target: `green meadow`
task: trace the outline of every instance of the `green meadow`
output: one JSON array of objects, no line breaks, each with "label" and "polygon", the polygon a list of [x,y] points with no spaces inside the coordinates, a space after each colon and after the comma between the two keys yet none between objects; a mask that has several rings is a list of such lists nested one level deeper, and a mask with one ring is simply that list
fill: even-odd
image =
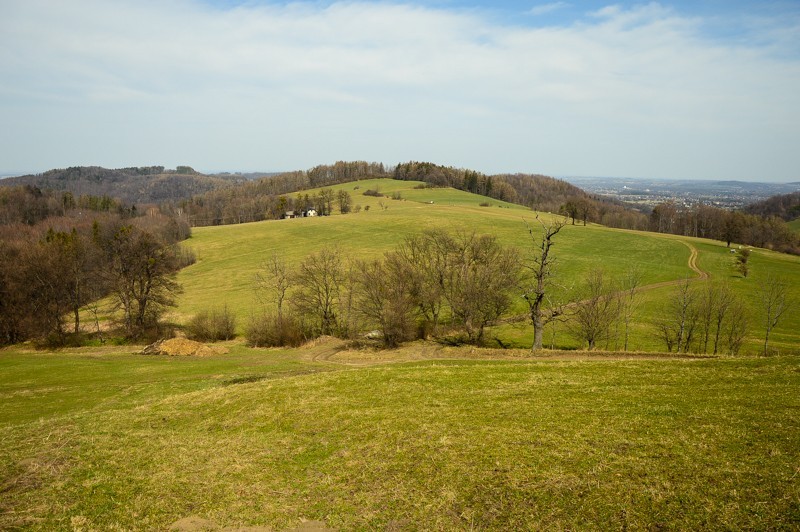
[{"label": "green meadow", "polygon": [[[348,258],[376,258],[393,249],[407,237],[433,227],[495,235],[503,244],[516,247],[523,258],[533,249],[528,227],[538,229],[537,213],[522,207],[451,189],[416,189],[418,183],[383,179],[359,181],[331,188],[350,191],[354,204],[362,207],[361,212],[325,217],[283,220],[236,225],[194,228],[192,237],[184,244],[196,252],[197,263],[183,270],[178,277],[185,291],[179,302],[176,320],[185,322],[191,315],[208,308],[225,304],[238,316],[240,328],[258,305],[254,290],[254,279],[261,263],[275,252],[291,266],[297,266],[303,258],[325,246],[338,245]],[[554,252],[558,258],[556,281],[558,289],[568,293],[578,288],[592,268],[603,268],[613,276],[635,267],[641,272],[643,286],[698,277],[688,264],[692,246],[698,250],[698,266],[710,275],[711,282],[727,282],[746,300],[750,316],[750,330],[744,351],[758,352],[762,336],[761,309],[756,296],[758,284],[770,273],[784,277],[795,287],[800,287],[800,258],[761,250],[754,250],[751,260],[751,273],[745,280],[733,268],[733,256],[723,243],[711,240],[612,229],[592,224],[585,227],[579,224],[566,226],[557,236]],[[643,292],[631,343],[633,349],[652,351],[665,349],[656,335],[655,321],[664,314],[665,303],[675,290],[672,285]],[[800,345],[800,311],[785,315],[776,330],[772,346],[779,352],[797,352]],[[508,325],[497,328],[492,334],[505,344],[521,347],[530,345],[533,333],[530,326]],[[555,347],[565,349],[580,348],[563,325],[555,330]],[[368,188],[388,195],[399,193],[403,199],[376,198],[362,195]],[[521,297],[513,312],[518,315],[526,312]],[[538,213],[546,221],[553,217],[548,213]],[[620,347],[612,343],[604,347],[611,349]]]},{"label": "green meadow", "polygon": [[800,361],[795,357],[704,359],[551,355],[533,360],[525,351],[498,353],[412,344],[400,352],[367,355],[324,343],[295,350],[253,350],[232,341],[229,354],[203,358],[144,357],[127,348],[72,349],[50,354],[18,348],[0,350],[0,439],[0,529],[63,530],[162,530],[189,516],[229,528],[260,526],[283,531],[313,520],[337,530],[700,529],[792,529],[800,526],[800,417]]},{"label": "green meadow", "polygon": [[[781,275],[791,283],[794,298],[800,285],[800,258],[754,249],[747,279],[734,272],[732,253],[720,242],[570,224],[556,237],[557,279],[565,290],[579,285],[591,268],[602,267],[614,275],[636,266],[644,277],[630,353],[615,352],[619,345],[604,345],[602,351],[585,352],[563,327],[547,331],[544,344],[558,348],[531,355],[532,328],[526,323],[503,323],[487,333],[513,349],[444,346],[435,342],[412,342],[394,350],[359,348],[325,337],[296,349],[251,349],[240,338],[220,344],[229,352],[205,357],[143,356],[136,345],[87,347],[49,352],[21,344],[0,351],[0,530],[164,530],[193,517],[195,530],[290,530],[310,521],[335,530],[599,530],[798,529],[800,520],[800,311],[787,312],[771,338],[772,356],[759,356],[763,338],[756,287],[769,275]],[[377,257],[427,226],[488,233],[525,254],[532,246],[526,223],[536,229],[535,212],[515,206],[448,189],[414,189],[415,183],[378,180],[342,185],[362,207],[360,213],[195,229],[187,245],[199,260],[178,275],[184,290],[172,318],[183,323],[198,311],[227,304],[243,322],[257,305],[252,282],[261,262],[275,252],[293,266],[324,245],[338,245],[351,258]],[[727,283],[747,301],[751,328],[741,356],[681,356],[664,353],[654,329],[677,283],[689,277],[694,284]],[[400,200],[362,196],[368,188],[402,195]],[[702,275],[688,265],[694,249]]]}]

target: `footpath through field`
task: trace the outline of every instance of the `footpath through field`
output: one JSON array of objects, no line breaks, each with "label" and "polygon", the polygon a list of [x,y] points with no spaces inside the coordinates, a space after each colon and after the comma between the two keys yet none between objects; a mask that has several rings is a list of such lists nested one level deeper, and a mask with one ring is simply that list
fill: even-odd
[{"label": "footpath through field", "polygon": [[[698,275],[694,278],[687,279],[691,281],[709,280],[710,274],[701,268],[698,263],[699,251],[693,244],[684,240],[678,239],[683,244],[688,247],[690,251],[690,255],[688,259],[688,267]],[[637,293],[654,289],[678,285],[684,282],[686,279],[676,279],[678,280],[665,281],[642,286],[637,288]]]}]

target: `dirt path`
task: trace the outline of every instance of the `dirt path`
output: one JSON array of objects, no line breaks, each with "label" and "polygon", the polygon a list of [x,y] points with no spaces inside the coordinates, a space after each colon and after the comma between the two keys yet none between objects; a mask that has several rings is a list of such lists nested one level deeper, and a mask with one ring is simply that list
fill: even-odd
[{"label": "dirt path", "polygon": [[696,247],[690,243],[685,241],[680,241],[690,249],[690,256],[688,262],[688,266],[694,271],[698,274],[698,279],[704,280],[710,278],[709,273],[703,270],[698,266],[697,261],[699,253]]},{"label": "dirt path", "polygon": [[[698,262],[699,252],[693,244],[683,240],[678,240],[683,244],[688,247],[690,251],[690,255],[688,259],[688,267],[698,275],[688,281],[698,281],[710,279],[710,274],[706,271],[700,268]],[[675,280],[659,282],[639,287],[636,291],[637,293],[670,286],[675,286],[683,283],[685,279],[679,279]]]}]

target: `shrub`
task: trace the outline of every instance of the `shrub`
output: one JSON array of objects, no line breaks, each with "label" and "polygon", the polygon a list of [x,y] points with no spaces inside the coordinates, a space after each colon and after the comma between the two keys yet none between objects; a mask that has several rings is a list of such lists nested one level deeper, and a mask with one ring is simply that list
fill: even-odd
[{"label": "shrub", "polygon": [[394,200],[401,200],[402,198],[402,196],[400,192],[399,191],[395,191],[392,195],[391,198]]},{"label": "shrub", "polygon": [[194,264],[196,261],[196,256],[195,252],[191,249],[187,248],[183,246],[179,246],[177,250],[176,256],[177,260],[177,267],[181,269],[190,265]]},{"label": "shrub", "polygon": [[199,341],[210,342],[233,339],[235,336],[235,317],[230,311],[226,305],[221,309],[212,309],[209,311],[203,311],[194,316],[187,326],[187,336],[191,339]]},{"label": "shrub", "polygon": [[279,316],[267,313],[252,316],[246,328],[245,335],[248,347],[278,347],[285,346],[296,347],[302,345],[310,336],[301,320],[292,315]]},{"label": "shrub", "polygon": [[363,195],[367,196],[378,197],[383,197],[383,194],[376,190],[369,189],[365,191],[364,190]]}]

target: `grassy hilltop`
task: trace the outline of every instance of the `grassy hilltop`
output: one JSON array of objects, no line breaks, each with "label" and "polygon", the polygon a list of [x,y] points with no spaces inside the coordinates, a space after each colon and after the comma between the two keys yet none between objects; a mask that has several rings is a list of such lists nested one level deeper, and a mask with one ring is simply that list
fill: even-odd
[{"label": "grassy hilltop", "polygon": [[[85,347],[45,353],[20,344],[0,351],[0,529],[61,530],[292,530],[308,521],[338,530],[399,530],[796,529],[800,524],[800,358],[800,312],[785,316],[770,342],[781,356],[757,357],[761,341],[756,286],[769,273],[779,273],[800,287],[800,258],[754,249],[748,279],[734,275],[730,251],[720,242],[568,225],[556,238],[561,284],[576,284],[596,265],[617,273],[636,263],[645,277],[632,349],[662,351],[653,329],[676,282],[691,276],[698,283],[726,281],[749,302],[752,329],[742,357],[554,351],[532,356],[528,349],[480,349],[414,341],[394,350],[353,349],[338,339],[323,338],[296,349],[250,349],[240,339],[222,343],[229,353],[201,357],[141,356],[138,346]],[[533,212],[511,205],[448,189],[413,189],[414,183],[384,180],[342,185],[362,207],[361,213],[196,229],[188,243],[199,259],[178,276],[185,289],[175,316],[184,321],[198,311],[227,303],[243,321],[253,307],[252,278],[261,261],[274,251],[294,265],[320,246],[336,242],[352,257],[376,257],[423,228],[435,226],[488,233],[524,251],[531,245],[523,219],[533,223]],[[505,324],[490,332],[509,343],[530,347],[531,327]],[[402,201],[360,195],[369,188],[401,193]],[[578,347],[565,331],[557,331],[558,347]]]},{"label": "grassy hilltop", "polygon": [[[532,247],[525,221],[536,229],[535,213],[526,208],[451,189],[432,188],[422,189],[413,188],[419,183],[382,179],[356,182],[330,187],[350,191],[354,203],[362,206],[361,212],[325,217],[272,221],[238,225],[195,228],[191,239],[185,244],[196,252],[198,262],[181,272],[179,279],[185,290],[177,310],[183,319],[211,306],[226,304],[235,311],[242,324],[256,304],[253,288],[253,280],[261,262],[277,252],[291,265],[297,265],[304,257],[326,245],[338,244],[350,258],[372,258],[392,249],[406,237],[431,226],[496,235],[504,245],[515,245],[523,254]],[[753,252],[751,274],[746,280],[733,271],[733,258],[723,243],[703,239],[618,230],[590,224],[566,227],[556,238],[555,253],[559,259],[557,282],[566,287],[577,287],[591,268],[602,267],[612,274],[620,274],[633,265],[643,273],[642,284],[649,285],[698,276],[688,265],[692,245],[698,250],[698,265],[711,276],[713,282],[728,280],[734,289],[746,298],[752,314],[750,339],[744,349],[757,351],[761,326],[755,292],[759,280],[770,272],[778,273],[800,287],[800,258],[761,250]],[[632,344],[634,349],[663,350],[652,325],[674,287],[664,287],[645,291]],[[796,349],[800,342],[800,315],[785,317],[776,331],[773,346],[778,349]],[[531,327],[506,327],[495,333],[516,346],[529,345],[532,337]],[[556,347],[576,348],[580,346],[567,335],[558,333]],[[403,200],[363,196],[369,188],[389,196],[398,192]],[[524,313],[522,300],[515,312]],[[541,213],[546,219],[552,215]]]}]

